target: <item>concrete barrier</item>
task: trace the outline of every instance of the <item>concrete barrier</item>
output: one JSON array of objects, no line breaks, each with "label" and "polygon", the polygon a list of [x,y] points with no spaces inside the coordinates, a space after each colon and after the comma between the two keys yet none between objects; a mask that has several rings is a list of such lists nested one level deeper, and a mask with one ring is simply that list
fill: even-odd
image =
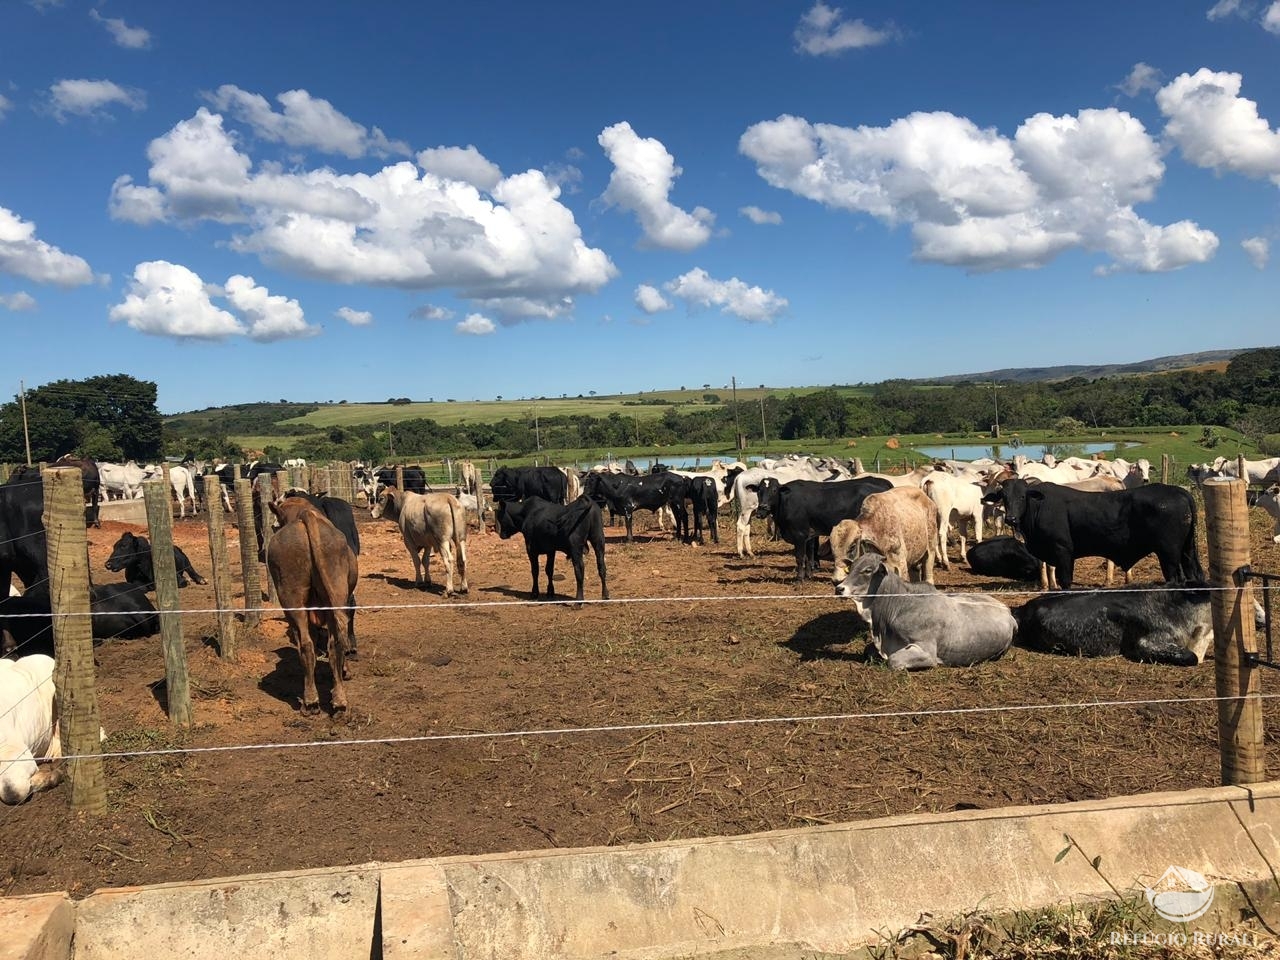
[{"label": "concrete barrier", "polygon": [[147,519],[145,509],[145,501],[141,498],[134,500],[126,500],[104,501],[99,504],[99,519],[102,520],[147,526]]},{"label": "concrete barrier", "polygon": [[71,956],[71,946],[75,923],[75,911],[73,901],[63,893],[0,899],[0,960],[61,960]]},{"label": "concrete barrier", "polygon": [[[693,955],[778,960],[815,955],[850,956],[885,932],[908,928],[926,913],[942,919],[978,909],[995,914],[1142,892],[1173,865],[1206,874],[1222,891],[1197,927],[1224,930],[1238,918],[1242,895],[1275,906],[1280,900],[1280,783],[1043,806],[911,816],[753,835],[616,847],[459,857],[96,892],[76,905],[75,957],[174,956],[219,958],[270,954],[274,959],[376,955],[393,960],[536,957],[569,960],[603,957],[656,960]],[[14,953],[57,960],[68,954]]]}]

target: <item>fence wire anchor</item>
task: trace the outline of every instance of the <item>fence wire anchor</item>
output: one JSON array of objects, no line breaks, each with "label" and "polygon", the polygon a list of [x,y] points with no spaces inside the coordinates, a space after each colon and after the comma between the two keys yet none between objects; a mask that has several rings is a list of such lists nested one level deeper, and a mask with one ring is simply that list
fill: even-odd
[{"label": "fence wire anchor", "polygon": [[1274,658],[1271,604],[1271,582],[1280,582],[1280,575],[1261,573],[1253,570],[1250,564],[1245,564],[1233,572],[1232,579],[1237,587],[1243,587],[1247,582],[1260,581],[1263,598],[1265,649],[1265,657],[1257,651],[1245,652],[1244,663],[1248,668],[1267,667],[1273,669],[1280,669],[1280,663]]}]

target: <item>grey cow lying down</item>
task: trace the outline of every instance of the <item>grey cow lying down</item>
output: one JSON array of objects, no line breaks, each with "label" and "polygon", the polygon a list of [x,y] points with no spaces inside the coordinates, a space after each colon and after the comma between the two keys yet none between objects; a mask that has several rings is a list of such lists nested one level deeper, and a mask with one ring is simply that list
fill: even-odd
[{"label": "grey cow lying down", "polygon": [[854,562],[847,576],[836,587],[837,595],[854,599],[861,616],[869,623],[872,640],[892,670],[914,670],[939,666],[966,666],[1000,657],[1011,645],[1017,626],[1010,609],[996,599],[982,595],[952,595],[941,593],[928,583],[908,583],[886,566],[884,558],[877,554],[865,554]]}]

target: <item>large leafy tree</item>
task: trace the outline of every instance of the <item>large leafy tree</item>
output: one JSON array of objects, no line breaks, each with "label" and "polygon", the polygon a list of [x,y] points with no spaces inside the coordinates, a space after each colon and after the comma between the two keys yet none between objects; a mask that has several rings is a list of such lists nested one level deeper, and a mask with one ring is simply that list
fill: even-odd
[{"label": "large leafy tree", "polygon": [[[60,380],[27,391],[26,408],[32,459],[51,461],[67,453],[102,459],[156,460],[162,455],[161,418],[156,406],[157,389],[155,383],[136,379],[123,373],[78,381]],[[25,457],[21,397],[0,407],[0,461],[24,461]]]}]

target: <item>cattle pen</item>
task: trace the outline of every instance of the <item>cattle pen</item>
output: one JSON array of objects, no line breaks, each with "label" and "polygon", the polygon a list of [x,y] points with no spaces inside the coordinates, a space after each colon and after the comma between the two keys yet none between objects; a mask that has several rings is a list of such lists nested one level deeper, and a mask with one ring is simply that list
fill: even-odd
[{"label": "cattle pen", "polygon": [[[359,648],[345,717],[302,717],[296,708],[302,675],[277,610],[266,605],[260,625],[239,624],[236,659],[218,657],[219,615],[244,614],[243,591],[228,606],[216,603],[213,584],[183,589],[181,614],[192,701],[192,725],[169,725],[163,652],[158,641],[109,641],[95,648],[97,690],[105,729],[106,812],[98,817],[70,812],[66,789],[0,812],[1,878],[9,895],[62,890],[81,897],[92,889],[334,865],[532,849],[623,845],[837,824],[895,815],[944,814],[1212,787],[1220,782],[1217,717],[1222,701],[1210,664],[1184,670],[1111,658],[1081,661],[1019,649],[973,668],[902,674],[885,670],[866,649],[866,629],[826,579],[795,585],[790,550],[758,537],[759,558],[738,559],[731,545],[691,547],[653,528],[626,545],[619,527],[607,528],[612,601],[570,606],[527,601],[529,570],[521,545],[474,533],[469,540],[472,588],[464,599],[413,590],[410,566],[393,525],[360,517]],[[940,589],[986,591],[1012,606],[1031,592],[957,569],[937,573]],[[175,522],[173,537],[201,568],[213,559],[204,521]],[[95,582],[116,537],[133,526],[107,521],[86,535]],[[1254,569],[1280,573],[1276,546],[1257,517],[1250,536]],[[227,522],[229,567],[237,565],[240,529]],[[1101,583],[1101,569],[1081,563],[1080,580]],[[1158,579],[1153,560],[1137,568],[1138,579]],[[1276,730],[1274,700],[1256,702]]]}]

